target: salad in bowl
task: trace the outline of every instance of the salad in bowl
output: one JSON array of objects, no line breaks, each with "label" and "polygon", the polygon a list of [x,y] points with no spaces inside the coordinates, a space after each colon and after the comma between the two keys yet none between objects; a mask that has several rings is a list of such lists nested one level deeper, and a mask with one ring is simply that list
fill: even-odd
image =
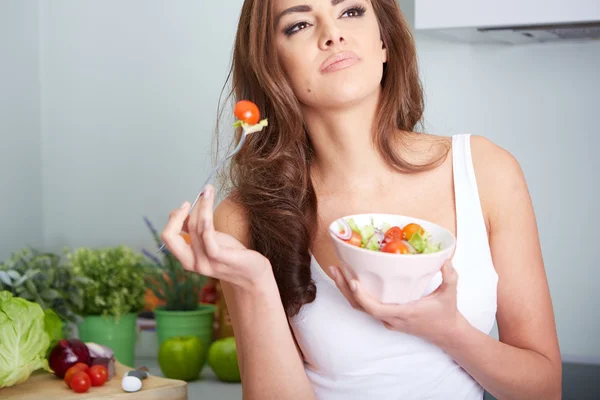
[{"label": "salad in bowl", "polygon": [[357,279],[369,294],[383,303],[392,303],[401,304],[416,300],[435,289],[435,277],[440,271],[445,262],[452,256],[456,243],[456,239],[453,234],[441,226],[428,221],[407,216],[391,214],[358,214],[341,217],[335,220],[329,225],[329,232],[337,256],[340,261],[340,267],[347,280]]}]

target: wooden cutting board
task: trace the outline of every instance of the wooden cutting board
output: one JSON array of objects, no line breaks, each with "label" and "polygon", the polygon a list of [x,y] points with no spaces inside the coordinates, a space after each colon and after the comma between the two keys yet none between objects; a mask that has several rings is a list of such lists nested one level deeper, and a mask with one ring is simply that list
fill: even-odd
[{"label": "wooden cutting board", "polygon": [[101,387],[91,387],[87,393],[77,393],[67,387],[64,381],[45,371],[39,371],[31,375],[27,381],[16,386],[0,389],[0,399],[5,400],[65,400],[76,399],[83,400],[98,399],[167,400],[187,400],[187,385],[185,381],[169,379],[151,375],[142,381],[143,385],[139,391],[130,393],[124,391],[121,386],[121,380],[124,373],[132,369],[117,362],[115,366],[115,376]]}]

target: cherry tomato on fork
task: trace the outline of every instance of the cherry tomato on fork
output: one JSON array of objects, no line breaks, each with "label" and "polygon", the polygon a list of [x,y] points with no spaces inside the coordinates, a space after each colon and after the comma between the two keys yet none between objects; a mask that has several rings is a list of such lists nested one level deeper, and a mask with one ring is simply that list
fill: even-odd
[{"label": "cherry tomato on fork", "polygon": [[254,125],[258,123],[260,119],[260,112],[256,104],[250,101],[246,100],[242,100],[235,104],[234,115],[240,120],[250,125]]}]

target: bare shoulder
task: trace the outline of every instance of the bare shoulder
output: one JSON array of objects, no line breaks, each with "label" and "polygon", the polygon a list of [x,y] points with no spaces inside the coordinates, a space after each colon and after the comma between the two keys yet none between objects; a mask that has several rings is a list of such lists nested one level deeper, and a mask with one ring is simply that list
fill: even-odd
[{"label": "bare shoulder", "polygon": [[529,196],[524,174],[519,162],[511,153],[484,136],[471,135],[471,155],[483,209],[487,224],[491,222],[511,203]]},{"label": "bare shoulder", "polygon": [[245,209],[233,195],[229,195],[219,203],[214,212],[214,224],[217,231],[228,234],[232,236],[242,243],[245,247],[249,247],[250,240],[249,223],[249,216]]}]

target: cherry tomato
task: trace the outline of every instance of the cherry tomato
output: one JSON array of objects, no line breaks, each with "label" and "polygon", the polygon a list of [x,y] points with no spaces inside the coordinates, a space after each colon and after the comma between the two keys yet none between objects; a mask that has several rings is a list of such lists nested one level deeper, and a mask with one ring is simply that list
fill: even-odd
[{"label": "cherry tomato", "polygon": [[384,245],[384,246],[381,250],[382,252],[398,254],[409,254],[410,252],[408,246],[405,244],[400,240],[394,240]]},{"label": "cherry tomato", "polygon": [[385,232],[384,238],[384,242],[387,243],[393,241],[399,240],[403,240],[404,238],[404,234],[403,229],[397,226],[393,226]]},{"label": "cherry tomato", "polygon": [[87,372],[89,369],[90,368],[88,364],[82,362],[78,362],[72,367],[77,367],[78,369],[82,371]]},{"label": "cherry tomato", "polygon": [[419,225],[415,223],[410,223],[403,228],[404,235],[406,240],[410,240],[415,233],[419,231],[422,236],[425,232],[424,229]]},{"label": "cherry tomato", "polygon": [[352,232],[352,236],[350,239],[346,240],[346,243],[359,247],[361,247],[362,241],[362,237],[360,234],[360,233],[354,231]]},{"label": "cherry tomato", "polygon": [[73,390],[78,393],[83,393],[88,391],[91,385],[91,380],[89,375],[85,372],[81,371],[77,371],[72,377],[70,383]]},{"label": "cherry tomato", "polygon": [[247,100],[243,100],[238,102],[235,106],[234,111],[235,116],[240,120],[250,125],[254,125],[258,123],[260,118],[260,113],[258,107],[252,102]]},{"label": "cherry tomato", "polygon": [[79,368],[75,366],[73,366],[69,368],[65,374],[64,379],[64,381],[68,387],[71,387],[70,383],[73,375],[78,372],[80,372]]},{"label": "cherry tomato", "polygon": [[89,369],[88,374],[90,378],[92,386],[102,386],[108,379],[108,372],[106,368],[102,365],[94,365]]}]

